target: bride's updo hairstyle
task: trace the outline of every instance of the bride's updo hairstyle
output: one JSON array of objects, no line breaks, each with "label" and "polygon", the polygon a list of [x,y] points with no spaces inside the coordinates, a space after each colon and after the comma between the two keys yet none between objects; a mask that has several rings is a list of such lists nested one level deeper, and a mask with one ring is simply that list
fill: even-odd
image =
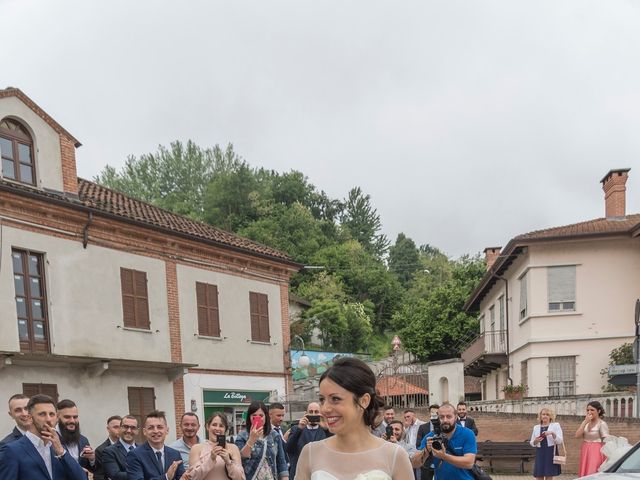
[{"label": "bride's updo hairstyle", "polygon": [[329,379],[354,395],[354,402],[362,408],[358,401],[364,394],[369,394],[371,398],[369,405],[365,408],[363,417],[365,425],[372,426],[375,424],[375,420],[384,404],[383,400],[376,392],[376,377],[370,368],[362,361],[353,357],[342,357],[335,360],[332,366],[321,375],[319,383],[325,379]]}]

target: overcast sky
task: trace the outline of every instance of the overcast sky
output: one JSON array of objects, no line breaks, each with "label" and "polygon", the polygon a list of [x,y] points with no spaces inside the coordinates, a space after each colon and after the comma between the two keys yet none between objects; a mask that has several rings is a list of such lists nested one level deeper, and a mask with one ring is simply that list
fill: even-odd
[{"label": "overcast sky", "polygon": [[84,144],[77,152],[78,175],[91,179],[108,164],[120,167],[128,155],[156,151],[158,145],[191,138],[200,146],[233,143],[237,152],[251,164],[281,171],[300,170],[332,197],[344,198],[351,187],[358,185],[370,195],[391,241],[402,231],[420,244],[429,242],[455,257],[505,243],[516,234],[604,216],[604,199],[599,181],[609,169],[631,167],[627,199],[628,212],[640,212],[640,121],[640,2],[635,0],[423,1],[228,0],[174,1],[0,0],[0,89],[11,85],[21,89]]}]

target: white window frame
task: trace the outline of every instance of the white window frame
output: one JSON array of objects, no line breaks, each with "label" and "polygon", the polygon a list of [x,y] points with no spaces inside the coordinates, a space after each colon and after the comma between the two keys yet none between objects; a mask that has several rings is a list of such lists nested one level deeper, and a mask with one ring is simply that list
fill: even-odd
[{"label": "white window frame", "polygon": [[576,311],[576,265],[565,265],[563,266],[555,266],[547,267],[548,313],[563,312],[569,312]]}]

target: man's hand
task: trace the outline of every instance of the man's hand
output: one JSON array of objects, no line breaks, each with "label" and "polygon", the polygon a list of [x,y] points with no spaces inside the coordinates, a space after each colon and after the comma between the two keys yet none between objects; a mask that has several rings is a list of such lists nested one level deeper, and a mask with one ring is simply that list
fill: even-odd
[{"label": "man's hand", "polygon": [[434,448],[432,444],[433,443],[433,439],[432,437],[427,440],[427,450],[432,453],[434,457],[444,460],[446,453],[444,449],[438,450]]},{"label": "man's hand", "polygon": [[298,424],[298,426],[300,429],[304,429],[308,426],[309,422],[309,421],[306,415],[302,417]]},{"label": "man's hand", "polygon": [[169,480],[173,480],[175,474],[178,467],[182,462],[181,460],[177,461],[174,461],[168,469],[166,473],[167,479]]},{"label": "man's hand", "polygon": [[91,446],[87,445],[82,451],[79,456],[81,456],[88,459],[91,463],[95,462],[95,452]]},{"label": "man's hand", "polygon": [[56,456],[62,456],[65,452],[65,450],[61,443],[60,439],[55,429],[45,424],[44,428],[41,433],[42,438],[46,442],[50,442]]}]

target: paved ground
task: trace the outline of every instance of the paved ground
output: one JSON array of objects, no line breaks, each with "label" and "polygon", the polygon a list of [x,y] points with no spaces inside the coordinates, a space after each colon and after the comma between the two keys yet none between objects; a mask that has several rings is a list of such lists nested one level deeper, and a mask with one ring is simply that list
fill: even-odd
[{"label": "paved ground", "polygon": [[[510,474],[505,474],[489,473],[493,480],[529,480],[533,479],[532,474],[516,474],[518,473]],[[554,480],[572,480],[577,478],[577,474],[563,474],[554,478]]]}]

